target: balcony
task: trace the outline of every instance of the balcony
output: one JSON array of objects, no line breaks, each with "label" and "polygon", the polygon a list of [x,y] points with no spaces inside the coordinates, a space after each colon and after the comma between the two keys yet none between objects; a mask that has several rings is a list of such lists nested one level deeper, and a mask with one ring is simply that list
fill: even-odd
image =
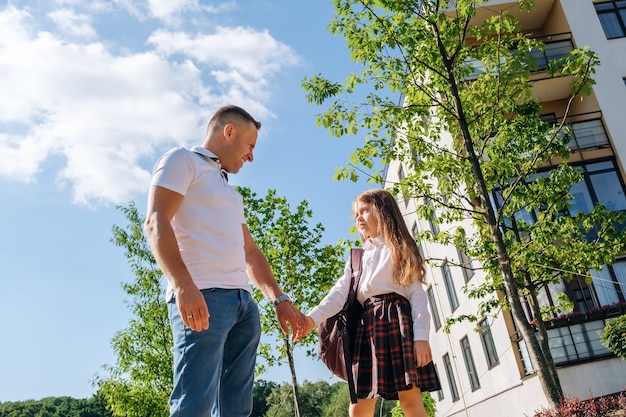
[{"label": "balcony", "polygon": [[[596,150],[610,147],[610,142],[608,136],[601,118],[601,111],[572,115],[565,120],[565,125],[569,127],[572,136],[568,146],[570,150],[575,151]],[[549,115],[543,117],[546,122],[552,125],[556,125],[561,123],[564,119]]]},{"label": "balcony", "polygon": [[574,46],[571,33],[559,33],[535,38],[544,43],[544,50],[532,50],[530,53],[536,65],[530,80],[532,87],[532,91],[533,97],[537,98],[544,102],[557,100],[567,98],[570,94],[570,90],[569,86],[572,80],[570,76],[550,77],[546,72],[550,61],[557,60],[568,56],[570,52],[574,50]]},{"label": "balcony", "polygon": [[544,0],[536,2],[531,12],[520,10],[518,1],[504,0],[491,0],[482,7],[477,7],[475,16],[471,20],[470,25],[477,26],[481,25],[487,18],[505,12],[509,13],[519,19],[522,25],[523,31],[529,31],[542,28],[554,5],[555,0]]},{"label": "balcony", "polygon": [[[550,77],[546,72],[550,61],[557,60],[567,56],[570,52],[574,50],[574,45],[571,37],[571,33],[561,33],[536,38],[544,43],[545,48],[542,50],[531,50],[530,54],[534,61],[535,66],[532,70],[530,81],[532,88],[532,96],[544,102],[553,101],[567,98],[570,94],[570,84],[573,78],[569,76]],[[482,74],[486,72],[483,63],[478,60],[468,60],[465,65],[470,65],[473,72],[463,79],[466,81],[472,81],[477,79]]]}]

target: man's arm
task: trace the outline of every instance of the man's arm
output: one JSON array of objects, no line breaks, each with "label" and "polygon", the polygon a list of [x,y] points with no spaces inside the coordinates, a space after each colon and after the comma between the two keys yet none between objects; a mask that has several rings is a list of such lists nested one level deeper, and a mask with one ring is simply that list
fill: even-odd
[{"label": "man's arm", "polygon": [[181,194],[175,192],[159,186],[150,186],[144,230],[156,260],[172,287],[176,298],[176,302],[183,321],[185,325],[195,331],[208,329],[209,323],[209,315],[208,308],[202,294],[193,281],[189,272],[181,257],[175,235],[170,222],[174,216],[183,198]]},{"label": "man's arm", "polygon": [[[242,225],[244,236],[244,243],[248,275],[251,280],[262,292],[267,297],[273,301],[283,294],[281,289],[272,272],[266,257],[260,250],[254,241],[249,230],[245,224]],[[297,309],[293,305],[290,300],[279,303],[276,307],[276,311],[279,322],[282,329],[286,335],[289,331],[288,323],[294,332],[293,337],[295,337],[306,327],[306,317]]]}]

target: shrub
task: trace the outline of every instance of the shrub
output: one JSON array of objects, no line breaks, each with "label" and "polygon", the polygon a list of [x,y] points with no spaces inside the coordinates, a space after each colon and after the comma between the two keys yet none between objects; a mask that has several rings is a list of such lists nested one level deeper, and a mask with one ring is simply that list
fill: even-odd
[{"label": "shrub", "polygon": [[626,314],[607,322],[603,331],[599,332],[602,344],[608,349],[615,353],[619,357],[626,360]]},{"label": "shrub", "polygon": [[559,405],[558,409],[551,409],[543,408],[536,412],[532,417],[626,417],[626,391],[613,395],[594,398],[591,392],[589,400],[580,400],[579,398],[571,396],[564,396]]}]

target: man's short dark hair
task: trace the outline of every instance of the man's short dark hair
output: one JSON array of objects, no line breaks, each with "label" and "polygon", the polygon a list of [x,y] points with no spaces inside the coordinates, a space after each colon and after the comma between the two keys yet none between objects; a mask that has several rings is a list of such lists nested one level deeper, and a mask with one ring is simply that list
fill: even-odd
[{"label": "man's short dark hair", "polygon": [[251,122],[254,124],[258,131],[261,127],[261,123],[253,118],[247,111],[242,108],[238,106],[232,105],[226,105],[217,110],[216,112],[209,122],[209,126],[214,124],[224,126],[229,123],[231,123],[235,120],[241,120]]}]

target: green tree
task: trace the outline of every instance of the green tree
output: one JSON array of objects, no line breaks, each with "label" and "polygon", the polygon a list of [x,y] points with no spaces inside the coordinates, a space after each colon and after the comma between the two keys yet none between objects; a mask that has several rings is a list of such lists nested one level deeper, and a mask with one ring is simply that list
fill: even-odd
[{"label": "green tree", "polygon": [[599,332],[602,344],[622,359],[626,360],[626,315],[622,315],[607,322],[603,331]]},{"label": "green tree", "polygon": [[288,383],[283,383],[273,389],[267,399],[267,403],[269,407],[264,417],[291,417],[296,416],[294,396],[294,390],[292,384]]},{"label": "green tree", "polygon": [[349,417],[350,396],[347,383],[343,382],[337,382],[331,386],[331,392],[328,397],[330,400],[326,402],[322,416],[325,417]]},{"label": "green tree", "polygon": [[[428,417],[435,417],[436,413],[436,403],[435,399],[431,396],[429,392],[422,392],[422,400]],[[405,416],[402,410],[399,402],[397,402],[391,413],[391,417],[403,417]]]},{"label": "green tree", "polygon": [[111,412],[106,409],[106,403],[100,393],[97,393],[89,399],[77,399],[65,396],[61,397],[48,397],[37,400],[30,400],[14,402],[8,402],[0,403],[0,417],[33,417],[37,416],[48,417],[112,417]]},{"label": "green tree", "polygon": [[253,388],[253,411],[250,417],[264,417],[266,414],[269,407],[267,400],[272,391],[278,387],[277,383],[270,381],[266,381],[262,379],[255,380]]},{"label": "green tree", "polygon": [[[345,407],[337,408],[338,414],[331,414],[327,411],[338,388],[345,383],[338,383],[330,385],[325,381],[310,382],[305,380],[298,391],[300,396],[301,415],[308,417],[336,417],[347,416],[349,397]],[[267,402],[270,406],[266,412],[265,417],[292,417],[297,414],[294,405],[294,392],[290,383],[283,383],[273,389],[267,398]]]},{"label": "green tree", "polygon": [[[489,277],[482,285],[467,289],[468,296],[481,300],[476,314],[453,318],[450,324],[457,320],[474,320],[507,308],[527,346],[548,401],[556,407],[563,393],[549,348],[542,313],[536,295],[541,287],[577,276],[589,277],[589,268],[598,269],[625,251],[625,236],[615,226],[623,222],[623,216],[598,205],[589,213],[581,212],[568,216],[572,185],[582,180],[581,173],[568,164],[570,133],[565,125],[549,125],[541,119],[541,103],[533,98],[529,75],[538,68],[531,54],[544,48],[543,43],[522,32],[520,22],[505,11],[475,24],[476,9],[487,2],[479,0],[387,0],[334,0],[336,14],[330,25],[331,32],[345,37],[352,59],[363,69],[339,83],[317,75],[302,81],[310,102],[321,105],[330,100],[330,104],[317,119],[335,137],[364,133],[364,144],[356,149],[346,167],[338,172],[337,179],[357,179],[361,166],[371,170],[375,162],[403,161],[410,173],[392,189],[397,195],[429,202],[419,207],[418,215],[440,226],[440,233],[422,232],[418,238],[456,246],[472,258],[480,260]],[[597,55],[583,47],[549,63],[548,72],[554,76],[567,76],[571,81],[571,96],[564,106],[566,115],[574,99],[590,92]],[[527,319],[520,298],[528,300],[535,318],[534,327]],[[519,7],[529,11],[533,1],[519,0]],[[524,221],[523,213],[534,213],[537,221]],[[383,182],[379,172],[374,170],[374,181]],[[473,62],[481,63],[481,71],[476,74]],[[399,93],[403,98],[403,105],[397,105]]]},{"label": "green tree", "polygon": [[[277,196],[275,190],[268,190],[266,197],[260,198],[248,188],[238,188],[243,197],[247,223],[251,233],[260,249],[264,253],[281,288],[292,296],[295,306],[302,311],[306,311],[319,303],[328,290],[344,270],[347,241],[341,241],[334,245],[325,245],[321,244],[324,228],[320,222],[312,227],[308,224],[313,215],[305,199],[292,212],[286,198]],[[294,344],[288,335],[283,334],[278,324],[272,303],[267,300],[259,290],[255,288],[254,294],[260,308],[263,334],[274,338],[269,342],[261,342],[259,354],[271,367],[286,362],[290,368],[295,405],[295,415],[300,416],[301,412],[294,358]],[[306,349],[309,355],[313,355],[316,337],[312,332],[299,342]],[[258,373],[264,372],[264,365],[259,364]]]},{"label": "green tree", "polygon": [[125,255],[136,278],[131,282],[122,283],[123,290],[132,298],[128,303],[133,316],[130,320],[128,327],[116,333],[111,342],[117,359],[115,365],[105,365],[106,376],[96,376],[95,383],[105,398],[114,416],[135,417],[145,416],[162,417],[169,416],[168,398],[171,391],[173,378],[171,346],[172,338],[164,295],[164,277],[155,260],[143,233],[143,219],[132,202],[128,207],[118,207],[125,215],[129,223],[125,229],[114,225],[112,242],[117,246],[125,249]]}]

